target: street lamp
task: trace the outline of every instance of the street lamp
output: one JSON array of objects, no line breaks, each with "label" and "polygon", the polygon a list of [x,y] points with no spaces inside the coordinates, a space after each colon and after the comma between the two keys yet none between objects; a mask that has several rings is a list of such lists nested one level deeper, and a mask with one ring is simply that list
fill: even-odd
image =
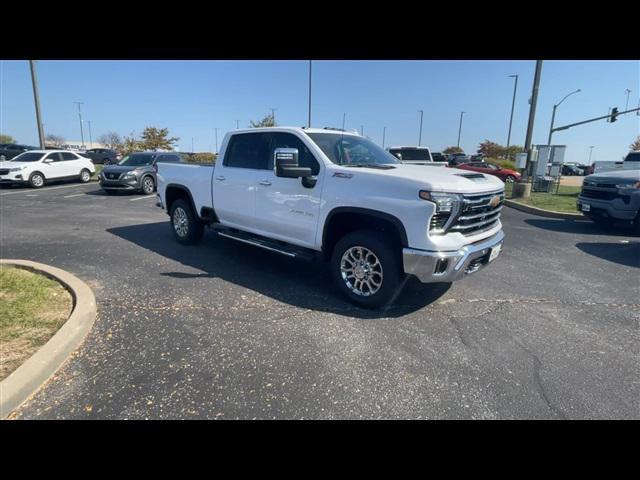
[{"label": "street lamp", "polygon": [[553,132],[553,128],[555,119],[556,110],[559,105],[567,98],[573,94],[581,92],[581,89],[577,89],[577,90],[572,92],[568,94],[557,104],[553,105],[553,110],[551,124],[549,132],[548,143],[548,145],[551,145],[551,141]]},{"label": "street lamp", "polygon": [[596,146],[590,146],[589,149],[590,147],[589,161],[588,165],[591,165],[592,152],[594,147]]},{"label": "street lamp", "polygon": [[312,60],[309,60],[309,72],[308,87],[309,91],[308,96],[308,123],[307,127],[310,128],[311,126],[311,91],[312,69]]},{"label": "street lamp", "polygon": [[625,93],[627,97],[626,101],[625,110],[626,111],[628,109],[629,95],[631,92],[631,90],[627,88],[626,90],[625,88]]},{"label": "street lamp", "polygon": [[460,115],[459,130],[458,136],[457,147],[461,146],[460,145],[461,132],[463,116],[466,112],[462,111]]},{"label": "street lamp", "polygon": [[421,146],[422,127],[423,123],[423,110],[419,110],[418,112],[420,113],[420,121],[419,140],[419,146]]},{"label": "street lamp", "polygon": [[509,148],[510,144],[510,139],[512,128],[512,123],[513,119],[514,111],[516,96],[518,80],[518,76],[519,75],[515,74],[514,75],[510,75],[508,76],[515,79],[512,104],[510,118],[509,126],[507,143],[506,145],[507,149]]},{"label": "street lamp", "polygon": [[88,124],[89,130],[90,144],[90,148],[93,148],[92,141],[91,124],[92,122],[88,120],[85,122]]},{"label": "street lamp", "polygon": [[80,124],[81,136],[81,140],[82,146],[84,146],[84,142],[83,131],[82,123],[81,106],[84,102],[72,102],[75,103],[78,105],[79,120]]}]

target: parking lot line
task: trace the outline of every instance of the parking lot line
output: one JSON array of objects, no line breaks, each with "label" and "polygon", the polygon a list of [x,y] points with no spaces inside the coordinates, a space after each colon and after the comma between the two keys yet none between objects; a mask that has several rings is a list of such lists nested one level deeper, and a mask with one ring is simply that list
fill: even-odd
[{"label": "parking lot line", "polygon": [[[58,189],[67,188],[79,187],[90,186],[95,186],[91,182],[84,184],[62,185],[63,186],[49,187],[42,188],[38,191],[41,192]],[[29,192],[29,190],[17,190],[9,192],[1,193],[0,192],[0,196],[4,196],[23,193],[23,194]]]},{"label": "parking lot line", "polygon": [[154,196],[144,196],[146,197],[141,197],[132,199],[129,201],[136,201],[146,199],[150,199],[157,198]]},{"label": "parking lot line", "polygon": [[65,198],[70,198],[80,196],[87,195],[84,193],[79,193],[77,194],[69,195],[62,197]]}]

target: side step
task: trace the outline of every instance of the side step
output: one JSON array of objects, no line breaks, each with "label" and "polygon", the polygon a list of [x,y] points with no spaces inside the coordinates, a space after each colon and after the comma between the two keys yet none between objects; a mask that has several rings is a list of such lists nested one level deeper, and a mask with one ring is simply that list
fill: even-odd
[{"label": "side step", "polygon": [[320,254],[318,252],[289,244],[285,242],[270,239],[257,235],[223,226],[219,224],[216,224],[211,227],[216,231],[218,235],[278,253],[292,258],[296,258],[310,261],[315,259]]}]

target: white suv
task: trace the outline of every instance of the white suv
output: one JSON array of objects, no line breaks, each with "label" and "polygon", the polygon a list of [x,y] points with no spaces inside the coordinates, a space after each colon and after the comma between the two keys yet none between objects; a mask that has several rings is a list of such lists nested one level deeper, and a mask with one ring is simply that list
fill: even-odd
[{"label": "white suv", "polygon": [[28,184],[34,188],[41,188],[48,180],[78,180],[84,183],[89,182],[95,170],[92,161],[73,152],[62,150],[30,150],[19,155],[8,161],[0,162],[0,183],[17,183]]}]

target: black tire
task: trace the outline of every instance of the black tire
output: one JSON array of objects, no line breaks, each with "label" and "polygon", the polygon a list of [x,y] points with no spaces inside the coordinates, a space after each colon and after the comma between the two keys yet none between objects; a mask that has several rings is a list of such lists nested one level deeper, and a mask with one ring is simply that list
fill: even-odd
[{"label": "black tire", "polygon": [[80,173],[80,179],[81,183],[88,183],[91,179],[91,172],[87,169],[82,169]]},{"label": "black tire", "polygon": [[204,225],[196,216],[193,211],[189,202],[183,199],[176,199],[171,206],[170,217],[171,225],[174,236],[179,243],[190,245],[198,243],[202,238],[204,230]]},{"label": "black tire", "polygon": [[515,183],[516,179],[516,177],[512,175],[508,175],[505,179],[505,183]]},{"label": "black tire", "polygon": [[[404,275],[401,268],[401,260],[398,248],[394,248],[394,243],[392,239],[378,231],[372,230],[359,230],[347,234],[336,243],[330,263],[331,274],[338,289],[350,302],[365,308],[377,308],[387,304],[394,300],[400,292]],[[354,273],[350,278],[347,273],[343,274],[343,258],[350,250],[353,258],[357,259],[357,247],[362,247],[372,253],[373,257],[367,256],[368,264],[374,264],[373,259],[377,260],[381,268],[365,268],[365,274],[364,283],[369,279],[371,284],[375,282],[380,282],[379,287],[374,292],[361,281],[356,278],[357,273],[362,274],[362,267],[359,273],[353,268]],[[349,266],[348,261],[345,266]],[[358,281],[360,286],[358,290]]]},{"label": "black tire", "polygon": [[29,177],[28,182],[30,187],[35,188],[40,188],[44,185],[45,179],[44,175],[40,172],[33,172]]},{"label": "black tire", "polygon": [[148,195],[153,194],[153,193],[155,189],[155,183],[152,176],[148,175],[147,175],[141,179],[141,188],[140,190],[142,194]]}]

